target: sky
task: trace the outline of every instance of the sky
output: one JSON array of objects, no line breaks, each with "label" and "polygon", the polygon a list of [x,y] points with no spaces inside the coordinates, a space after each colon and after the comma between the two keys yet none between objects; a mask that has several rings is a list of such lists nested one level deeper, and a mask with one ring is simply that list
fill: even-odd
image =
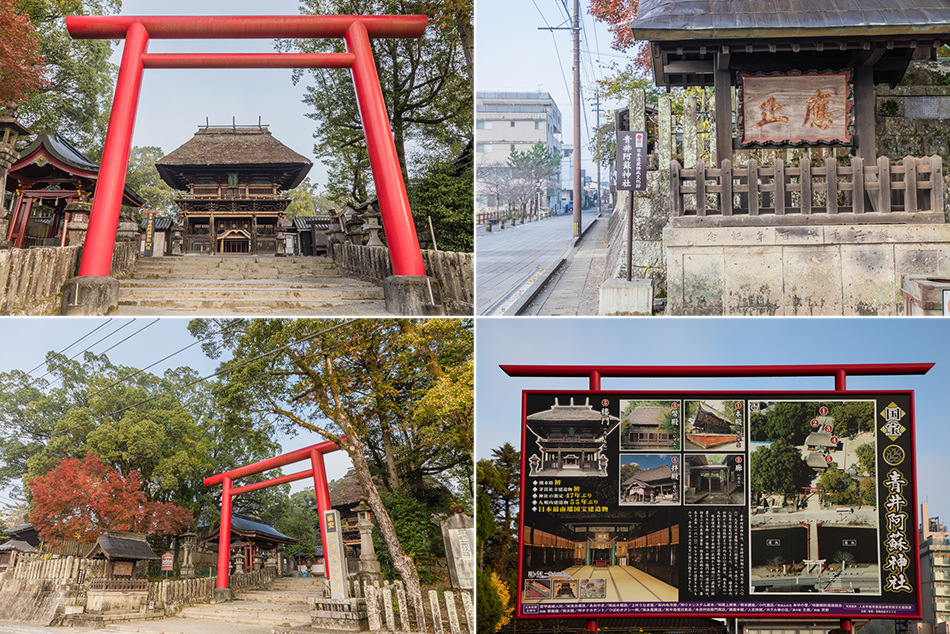
[{"label": "sky", "polygon": [[[924,376],[851,377],[847,381],[848,390],[915,390],[918,502],[929,502],[930,515],[950,519],[950,488],[945,486],[947,450],[950,445],[950,417],[947,406],[950,382],[950,321],[937,318],[637,318],[486,318],[478,318],[476,330],[476,459],[491,458],[491,450],[507,442],[520,450],[521,391],[525,389],[564,390],[588,390],[587,378],[512,378],[497,367],[501,364],[538,365],[770,365],[933,363],[937,364]],[[829,377],[803,378],[697,379],[602,379],[603,390],[722,390],[834,390],[834,380]]]},{"label": "sky", "polygon": [[[573,3],[566,0],[537,0],[513,2],[509,0],[476,0],[476,91],[508,91],[549,92],[559,107],[562,117],[562,143],[569,145],[573,143],[573,101],[572,38],[566,5],[573,12]],[[595,21],[587,12],[588,0],[580,0],[580,10],[582,22],[581,55],[582,108],[586,111],[586,120],[582,118],[582,166],[589,176],[595,177],[596,167],[590,159],[588,129],[595,128],[596,116],[591,100],[594,96],[594,80],[605,75],[601,67],[614,62],[624,63],[625,57],[610,48],[612,37],[604,25]],[[601,124],[611,117],[614,109],[626,104],[601,104]],[[539,27],[568,27],[567,30],[539,30]]]},{"label": "sky", "polygon": [[[105,353],[113,364],[142,369],[162,361],[146,371],[161,376],[166,370],[187,366],[193,368],[203,377],[213,374],[221,361],[208,358],[203,352],[200,345],[194,345],[186,350],[178,352],[196,342],[187,329],[189,318],[152,318],[116,319],[71,317],[31,318],[4,317],[1,321],[8,335],[0,359],[0,372],[8,372],[15,369],[30,373],[32,377],[41,378],[45,373],[44,359],[49,350],[61,352],[69,357],[80,355],[87,349],[97,354]],[[343,477],[351,464],[345,452],[339,451],[325,456],[327,475],[330,480]],[[323,441],[322,437],[303,429],[297,436],[279,438],[284,452],[302,448]],[[293,492],[313,487],[312,480],[302,480],[291,484]],[[284,474],[307,469],[307,465],[290,465],[284,468]],[[0,493],[0,503],[4,502],[6,493]],[[171,358],[161,361],[176,352]]]},{"label": "sky", "polygon": [[[292,69],[183,70],[149,69],[144,72],[132,144],[139,147],[158,146],[167,154],[188,141],[207,120],[212,125],[257,125],[260,118],[276,139],[313,162],[309,177],[324,190],[326,185],[326,169],[315,156],[313,135],[317,124],[305,116],[309,109],[302,103],[306,78],[295,87],[291,80]],[[297,0],[273,0],[263,3],[258,0],[203,0],[199,2],[180,0],[123,0],[121,15],[298,15]],[[229,52],[274,53],[273,40],[174,40],[152,39],[147,50],[153,53],[224,53]],[[119,65],[124,44],[121,40],[113,49],[112,61]]]}]

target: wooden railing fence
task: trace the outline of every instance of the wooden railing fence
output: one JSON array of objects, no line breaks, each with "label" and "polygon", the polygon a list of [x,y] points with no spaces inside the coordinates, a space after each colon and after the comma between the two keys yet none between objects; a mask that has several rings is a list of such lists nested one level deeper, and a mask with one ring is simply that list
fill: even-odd
[{"label": "wooden railing fence", "polygon": [[672,204],[671,215],[681,223],[688,218],[768,217],[769,224],[795,224],[795,217],[834,223],[875,222],[943,222],[944,191],[941,156],[918,158],[907,156],[899,164],[891,164],[887,157],[880,157],[876,164],[866,165],[860,157],[853,157],[849,166],[839,166],[834,157],[827,157],[823,166],[814,166],[803,158],[798,166],[790,166],[777,157],[772,166],[760,166],[755,159],[750,159],[745,167],[733,167],[731,160],[724,160],[719,168],[707,168],[704,160],[698,160],[694,169],[683,169],[677,159],[670,162]]}]

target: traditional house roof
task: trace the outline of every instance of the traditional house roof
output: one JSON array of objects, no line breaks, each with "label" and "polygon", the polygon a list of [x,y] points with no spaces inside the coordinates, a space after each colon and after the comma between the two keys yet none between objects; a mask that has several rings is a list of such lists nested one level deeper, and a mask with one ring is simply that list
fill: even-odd
[{"label": "traditional house roof", "polygon": [[[40,134],[21,152],[9,171],[10,179],[7,183],[7,189],[11,191],[20,187],[20,183],[42,183],[47,179],[62,180],[64,174],[76,177],[80,182],[80,187],[86,187],[92,190],[99,176],[99,166],[87,157],[63,136],[58,133],[52,134]],[[134,207],[142,207],[145,203],[144,199],[126,184],[124,189],[122,204]]]},{"label": "traditional house roof", "polygon": [[[231,540],[235,542],[235,537],[243,538],[256,543],[266,549],[274,548],[278,544],[294,544],[299,543],[298,539],[282,534],[273,527],[257,518],[239,514],[233,512],[231,520]],[[217,543],[221,525],[215,525],[209,534],[203,538],[203,541]]]},{"label": "traditional house roof", "polygon": [[641,0],[638,16],[631,26],[637,40],[712,38],[838,37],[843,36],[902,35],[913,33],[921,37],[937,37],[950,32],[950,3],[945,0],[916,0],[912,3],[884,2],[880,0],[778,0],[766,2],[762,0]]},{"label": "traditional house roof", "polygon": [[146,540],[143,534],[124,532],[111,531],[98,538],[95,544],[85,558],[103,558],[111,560],[160,560],[160,556],[156,555]]},{"label": "traditional house roof", "polygon": [[651,486],[655,484],[665,482],[671,479],[672,473],[671,469],[669,465],[661,465],[659,466],[639,471],[625,481],[622,486],[627,487],[637,484]]},{"label": "traditional house roof", "polygon": [[636,408],[628,415],[626,419],[629,424],[639,427],[658,427],[663,421],[663,417],[670,409],[659,406],[641,406]]},{"label": "traditional house roof", "polygon": [[813,469],[820,470],[828,469],[829,464],[825,460],[825,455],[818,452],[812,452],[807,455],[806,462],[807,466]]},{"label": "traditional house roof", "polygon": [[640,0],[638,17],[629,25],[636,40],[650,41],[654,78],[658,85],[674,86],[710,85],[714,70],[773,71],[851,68],[855,52],[865,56],[860,63],[873,65],[874,82],[895,85],[901,80],[912,57],[930,56],[935,48],[950,38],[950,0],[916,0],[912,4],[874,0]]},{"label": "traditional house roof", "polygon": [[33,553],[37,552],[35,548],[25,541],[17,540],[11,540],[0,545],[0,551],[17,551],[25,553]]},{"label": "traditional house roof", "polygon": [[299,185],[311,168],[312,162],[289,148],[273,137],[266,126],[258,127],[205,127],[198,130],[192,139],[155,163],[162,179],[175,189],[183,190],[188,188],[182,173],[200,170],[265,171],[281,173],[279,184],[281,189],[291,189]]},{"label": "traditional house roof", "polygon": [[837,443],[831,442],[832,434],[827,432],[812,432],[805,440],[805,447],[824,447],[828,448],[837,447]]},{"label": "traditional house roof", "polygon": [[14,538],[27,543],[34,547],[39,545],[40,541],[37,529],[31,524],[27,523],[23,524],[17,525],[6,531],[6,534]]},{"label": "traditional house roof", "polygon": [[298,230],[309,230],[314,226],[321,229],[328,229],[331,221],[332,217],[328,215],[319,215],[315,216],[296,216],[293,220],[293,226]]}]

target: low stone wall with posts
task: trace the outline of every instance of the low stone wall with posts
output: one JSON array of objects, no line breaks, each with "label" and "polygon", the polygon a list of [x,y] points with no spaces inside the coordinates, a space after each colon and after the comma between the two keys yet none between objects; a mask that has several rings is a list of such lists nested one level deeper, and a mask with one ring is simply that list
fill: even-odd
[{"label": "low stone wall with posts", "polygon": [[[423,598],[423,609],[421,614],[409,605],[406,593],[401,583],[391,584],[387,582],[382,586],[369,585],[362,587],[357,583],[352,583],[351,592],[353,599],[337,600],[321,597],[310,598],[312,630],[320,632],[390,632],[452,634],[475,634],[475,621],[473,595],[470,591],[442,591],[428,590]],[[277,628],[276,633],[281,634],[281,630]]]},{"label": "low stone wall with posts", "polygon": [[[436,278],[441,283],[449,314],[456,315],[472,315],[474,311],[474,254],[445,251],[423,250],[422,255],[425,268],[429,276]],[[333,244],[333,258],[336,263],[346,274],[381,283],[383,279],[392,275],[392,269],[388,247],[359,246],[346,243]]]},{"label": "low stone wall with posts", "polygon": [[[82,248],[70,246],[21,249],[14,248],[0,250],[0,314],[32,316],[55,315],[61,312],[61,291],[63,283],[77,274]],[[112,276],[118,278],[128,277],[132,273],[137,255],[137,244],[127,241],[116,242],[111,272]]]}]

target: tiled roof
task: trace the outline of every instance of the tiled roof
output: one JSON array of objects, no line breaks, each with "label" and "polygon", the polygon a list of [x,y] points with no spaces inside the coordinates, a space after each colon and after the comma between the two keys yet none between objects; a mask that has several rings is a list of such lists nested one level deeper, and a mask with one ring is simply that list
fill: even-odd
[{"label": "tiled roof", "polygon": [[639,15],[631,26],[638,40],[663,40],[742,37],[747,38],[883,35],[936,35],[950,33],[950,0],[915,0],[911,2],[898,2],[894,0],[641,0]]}]

